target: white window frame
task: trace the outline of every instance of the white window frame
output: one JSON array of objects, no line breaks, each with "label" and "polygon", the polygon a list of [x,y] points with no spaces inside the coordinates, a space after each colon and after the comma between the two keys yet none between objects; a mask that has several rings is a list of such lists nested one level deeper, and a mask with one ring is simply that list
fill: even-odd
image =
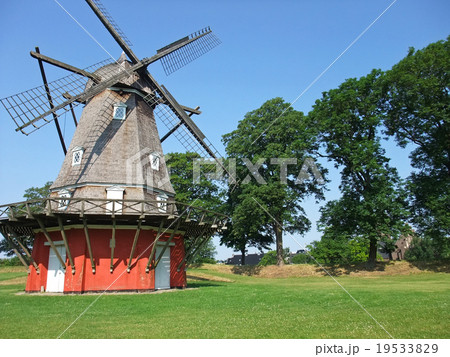
[{"label": "white window frame", "polygon": [[58,191],[58,196],[61,198],[66,198],[68,199],[60,200],[59,199],[58,209],[61,210],[66,210],[70,202],[70,199],[72,196],[71,192],[65,189],[62,190]]},{"label": "white window frame", "polygon": [[125,103],[121,102],[114,104],[113,115],[113,119],[120,120],[125,120],[126,118],[127,110],[127,106]]},{"label": "white window frame", "polygon": [[[122,200],[124,195],[124,188],[116,186],[113,186],[106,189],[107,195],[107,200]],[[114,204],[114,213],[122,214],[122,203],[116,201],[114,202],[111,201],[106,203],[106,207],[107,213],[112,213],[113,209],[113,202]]]},{"label": "white window frame", "polygon": [[[75,147],[72,151],[72,166],[76,166],[81,165],[81,162],[83,157],[84,151],[84,149],[85,148],[77,146],[79,147]],[[78,156],[78,160],[77,158]]]},{"label": "white window frame", "polygon": [[157,207],[159,212],[163,213],[167,213],[168,203],[168,196],[165,194],[158,194],[156,197],[157,203]]},{"label": "white window frame", "polygon": [[159,171],[160,166],[161,156],[159,153],[155,152],[154,152],[150,154],[150,165],[153,170],[158,171]]}]

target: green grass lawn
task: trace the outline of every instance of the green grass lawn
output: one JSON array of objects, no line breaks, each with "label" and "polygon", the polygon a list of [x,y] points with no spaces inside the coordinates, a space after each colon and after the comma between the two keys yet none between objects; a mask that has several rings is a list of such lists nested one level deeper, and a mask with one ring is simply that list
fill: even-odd
[{"label": "green grass lawn", "polygon": [[[50,296],[43,294],[16,294],[24,290],[24,283],[17,284],[17,276],[26,276],[25,272],[3,272],[0,268],[0,338],[57,338],[91,303],[95,302],[62,337],[67,338],[333,338],[389,338],[386,332],[366,313],[329,277],[286,278],[268,279],[222,273],[201,269],[190,270],[191,274],[206,274],[234,280],[230,282],[203,280],[191,280],[189,287],[197,288],[157,294],[125,294],[85,295]],[[394,338],[450,338],[450,275],[445,273],[425,273],[399,276],[339,277],[339,281]]]}]

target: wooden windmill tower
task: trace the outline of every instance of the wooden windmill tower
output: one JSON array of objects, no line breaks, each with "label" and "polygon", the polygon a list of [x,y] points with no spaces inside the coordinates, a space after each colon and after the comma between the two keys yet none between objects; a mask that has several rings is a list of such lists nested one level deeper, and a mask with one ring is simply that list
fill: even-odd
[{"label": "wooden windmill tower", "polygon": [[[217,152],[191,118],[192,114],[200,114],[199,110],[180,105],[164,86],[157,83],[147,70],[149,64],[160,60],[168,75],[221,43],[208,27],[160,49],[153,57],[139,59],[130,48],[128,41],[98,0],[85,0],[124,52],[117,61],[104,61],[83,70],[40,54],[38,49],[30,54],[39,61],[44,85],[0,100],[17,125],[17,130],[27,135],[53,120],[59,132],[58,115],[71,111],[79,104],[85,104],[79,123],[73,116],[77,127],[68,149],[60,134],[61,144],[66,155],[59,174],[51,188],[51,196],[45,199],[0,206],[0,231],[22,261],[29,269],[26,291],[77,292],[111,290],[148,290],[186,286],[185,267],[204,243],[219,229],[225,229],[226,216],[174,201],[174,194],[162,151],[161,142],[171,135],[176,136],[188,150],[218,160]],[[70,76],[48,83],[43,68],[43,61],[72,72]],[[160,139],[155,116],[169,128],[168,132]],[[23,240],[32,238],[34,242],[31,254]]]}]

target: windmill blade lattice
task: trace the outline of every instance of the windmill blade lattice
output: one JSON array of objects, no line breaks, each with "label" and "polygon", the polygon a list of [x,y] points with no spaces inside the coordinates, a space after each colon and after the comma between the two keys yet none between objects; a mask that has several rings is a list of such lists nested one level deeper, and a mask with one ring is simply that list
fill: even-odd
[{"label": "windmill blade lattice", "polygon": [[185,41],[187,44],[173,51],[161,58],[161,63],[167,76],[178,70],[214,48],[221,43],[220,39],[213,34],[211,29],[207,27],[158,50],[157,53],[158,53],[176,46]]},{"label": "windmill blade lattice", "polygon": [[[16,124],[18,128],[47,112],[52,108],[48,100],[46,87],[42,85],[12,96],[1,99],[0,101]],[[73,97],[84,92],[89,79],[84,76],[76,74],[72,74],[48,83],[48,85],[52,98],[53,104],[57,106],[63,103],[67,100],[68,96]],[[85,70],[92,73],[103,67],[102,74],[102,78],[109,78],[116,74],[115,66],[109,66],[110,72],[105,71],[104,66],[111,64],[113,60],[107,59],[86,68]],[[34,123],[21,131],[27,135],[52,121],[54,117],[50,116]],[[60,116],[71,109],[67,106],[60,109],[55,112],[56,116]],[[80,102],[72,102],[73,107],[77,106]]]},{"label": "windmill blade lattice", "polygon": [[[149,95],[144,98],[147,104],[155,108],[153,112],[156,118],[157,118],[170,130],[176,126],[178,127],[173,133],[174,137],[180,142],[187,152],[193,152],[199,154],[202,159],[211,160],[212,165],[207,165],[202,168],[202,173],[211,173],[217,169],[217,167],[212,160],[216,160],[217,163],[223,170],[228,171],[223,167],[222,157],[217,150],[212,144],[203,134],[201,138],[196,138],[186,125],[177,125],[181,122],[179,118],[168,105],[161,103],[161,98],[157,95]],[[202,141],[204,145],[201,144]]]},{"label": "windmill blade lattice", "polygon": [[118,34],[119,34],[122,39],[128,46],[132,46],[131,42],[117,24],[100,0],[92,0],[105,17],[114,28]]}]

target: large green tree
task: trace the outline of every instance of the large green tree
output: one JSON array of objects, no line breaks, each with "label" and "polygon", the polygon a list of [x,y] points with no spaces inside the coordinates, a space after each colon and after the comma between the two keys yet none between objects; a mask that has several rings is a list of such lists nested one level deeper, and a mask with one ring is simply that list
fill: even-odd
[{"label": "large green tree", "polygon": [[413,213],[413,222],[420,234],[434,243],[436,251],[441,258],[450,256],[450,132],[450,101],[449,97],[450,83],[450,37],[445,41],[440,41],[429,45],[425,48],[417,51],[411,47],[407,56],[388,71],[383,79],[386,116],[385,124],[387,129],[387,133],[395,137],[400,146],[405,147],[408,143],[413,149],[410,155],[412,166],[416,169],[409,178],[409,187],[411,194],[410,202]]},{"label": "large green tree", "polygon": [[383,114],[380,103],[381,99],[378,82],[383,72],[375,70],[368,75],[359,79],[348,79],[336,89],[323,93],[323,97],[317,101],[309,115],[309,125],[317,129],[320,145],[319,154],[334,163],[335,167],[341,169],[341,198],[330,202],[322,209],[321,226],[328,238],[342,239],[343,236],[350,240],[367,241],[369,245],[368,262],[372,265],[376,260],[378,242],[383,239],[397,239],[407,228],[405,221],[407,214],[405,207],[405,195],[402,183],[395,169],[391,167],[380,142],[380,129]]},{"label": "large green tree", "polygon": [[[318,199],[323,199],[323,186],[317,176],[305,174],[308,168],[316,169],[308,155],[314,143],[311,129],[307,127],[303,113],[296,111],[281,98],[274,98],[264,103],[260,108],[250,112],[240,121],[236,130],[223,136],[231,173],[235,170],[237,181],[235,186],[232,181],[228,193],[228,203],[233,221],[232,230],[223,237],[223,242],[244,252],[246,245],[266,246],[270,242],[276,242],[277,260],[278,265],[283,265],[283,231],[302,234],[309,230],[310,223],[302,206],[303,198],[313,195]],[[308,164],[305,170],[305,160]]]}]

